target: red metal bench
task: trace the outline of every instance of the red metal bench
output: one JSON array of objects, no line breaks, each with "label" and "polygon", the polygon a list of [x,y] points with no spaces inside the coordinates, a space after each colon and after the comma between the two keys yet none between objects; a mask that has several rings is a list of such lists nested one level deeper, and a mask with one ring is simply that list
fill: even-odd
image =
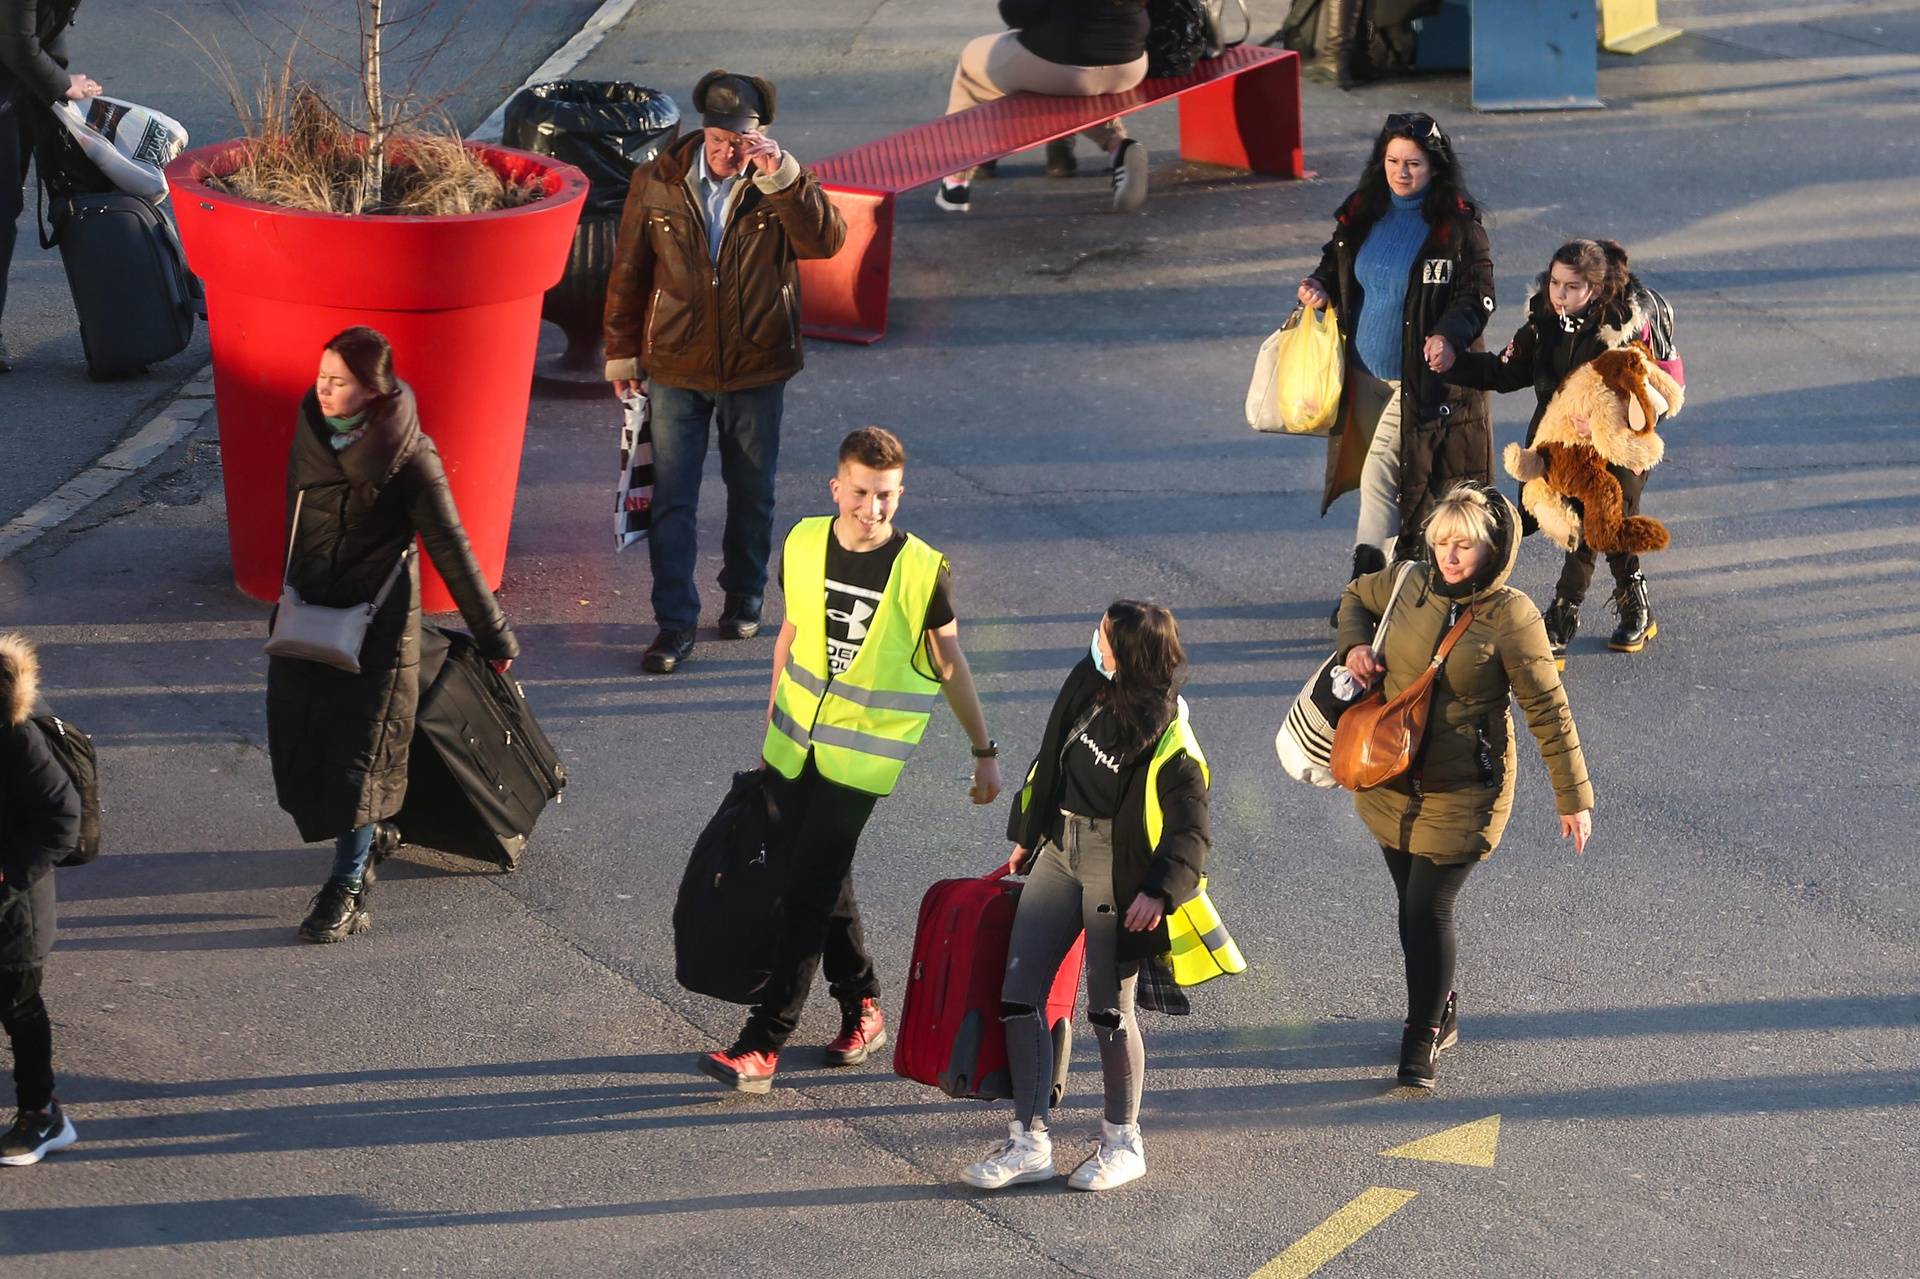
[{"label": "red metal bench", "polygon": [[1182,76],[1150,79],[1126,93],[1084,98],[1017,94],[914,127],[817,162],[812,168],[849,227],[844,248],[831,260],[801,262],[804,333],[816,338],[871,344],[885,335],[889,294],[895,197],[952,173],[1059,138],[1172,98],[1179,98],[1181,154],[1187,160],[1294,178],[1304,176],[1298,54],[1259,46],[1240,46]]}]

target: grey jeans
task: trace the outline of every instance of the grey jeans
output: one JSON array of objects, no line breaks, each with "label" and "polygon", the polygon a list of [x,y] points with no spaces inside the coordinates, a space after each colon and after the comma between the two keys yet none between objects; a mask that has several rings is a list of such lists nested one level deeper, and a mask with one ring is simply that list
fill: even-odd
[{"label": "grey jeans", "polygon": [[1043,844],[1021,894],[1010,941],[1002,1008],[1017,1119],[1029,1127],[1045,1127],[1054,1071],[1053,1040],[1043,1019],[1046,1000],[1060,966],[1083,927],[1086,934],[1087,1008],[1099,1045],[1105,1089],[1105,1118],[1116,1125],[1137,1121],[1144,1074],[1144,1051],[1134,1011],[1138,961],[1119,961],[1116,954],[1124,907],[1113,900],[1111,822],[1067,813],[1061,848]]}]

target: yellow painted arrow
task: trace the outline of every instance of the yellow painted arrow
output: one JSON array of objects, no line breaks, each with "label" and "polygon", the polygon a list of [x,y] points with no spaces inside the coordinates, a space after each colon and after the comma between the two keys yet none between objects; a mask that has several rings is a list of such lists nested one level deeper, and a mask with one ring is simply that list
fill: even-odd
[{"label": "yellow painted arrow", "polygon": [[1496,1114],[1381,1152],[1384,1156],[1487,1168],[1495,1166],[1501,1116]]},{"label": "yellow painted arrow", "polygon": [[1417,1192],[1371,1186],[1253,1274],[1252,1279],[1302,1279],[1316,1271],[1415,1197]]}]

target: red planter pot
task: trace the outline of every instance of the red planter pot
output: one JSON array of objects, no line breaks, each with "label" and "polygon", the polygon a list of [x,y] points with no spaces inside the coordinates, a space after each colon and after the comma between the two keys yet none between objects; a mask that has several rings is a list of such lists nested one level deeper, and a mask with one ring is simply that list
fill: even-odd
[{"label": "red planter pot", "polygon": [[[544,293],[561,278],[589,184],[579,169],[519,150],[477,147],[502,176],[541,175],[549,194],[531,205],[497,212],[443,217],[346,216],[286,209],[214,191],[202,179],[234,168],[246,143],[230,142],[185,152],[166,169],[189,265],[205,284],[234,576],[239,589],[263,601],[278,598],[284,554],[286,462],[301,398],[312,384],[323,342],[343,328],[362,323],[382,331],[394,345],[396,371],[416,392],[423,426],[441,451],[465,529],[490,586],[497,587],[503,570],[523,443]],[[423,558],[423,604],[431,612],[454,607],[442,579]]]}]

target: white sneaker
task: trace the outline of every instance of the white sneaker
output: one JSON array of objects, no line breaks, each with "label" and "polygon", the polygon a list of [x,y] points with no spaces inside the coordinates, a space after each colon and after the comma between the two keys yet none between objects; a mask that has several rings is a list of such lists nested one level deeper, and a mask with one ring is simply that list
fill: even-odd
[{"label": "white sneaker", "polygon": [[982,1160],[966,1168],[960,1176],[966,1184],[984,1190],[996,1190],[1012,1184],[1050,1180],[1057,1175],[1053,1164],[1050,1134],[1044,1129],[1029,1131],[1016,1119],[1009,1123],[1009,1139]]},{"label": "white sneaker", "polygon": [[1129,1183],[1145,1175],[1146,1169],[1143,1144],[1138,1124],[1116,1125],[1103,1120],[1101,1141],[1098,1149],[1077,1167],[1067,1182],[1074,1189],[1096,1191],[1110,1189]]}]

